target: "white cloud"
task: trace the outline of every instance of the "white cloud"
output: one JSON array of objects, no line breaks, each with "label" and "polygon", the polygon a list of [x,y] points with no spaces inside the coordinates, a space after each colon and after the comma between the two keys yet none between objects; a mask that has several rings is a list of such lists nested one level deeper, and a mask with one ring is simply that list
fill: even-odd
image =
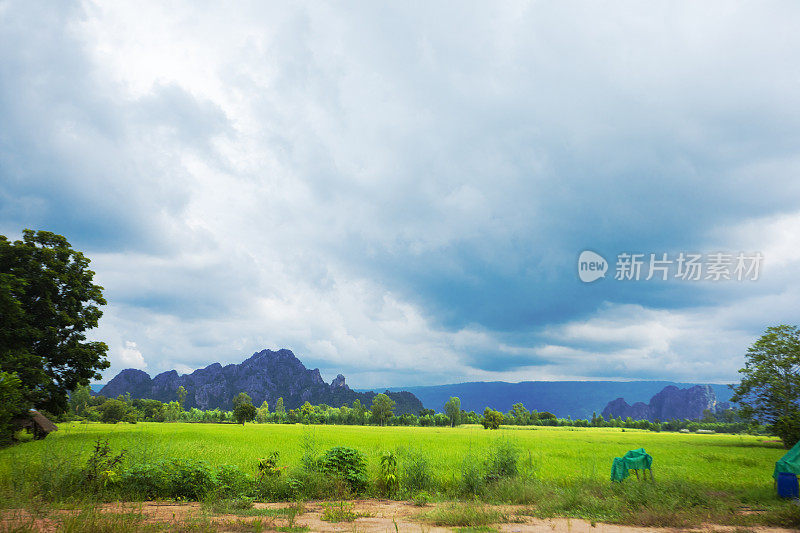
[{"label": "white cloud", "polygon": [[[768,9],[746,4],[663,3],[577,9],[568,4],[474,4],[457,12],[436,4],[407,8],[367,3],[344,8],[316,3],[215,5],[87,2],[77,11],[36,10],[20,3],[0,11],[0,112],[0,231],[8,234],[28,225],[62,231],[85,250],[110,303],[94,337],[113,345],[111,375],[127,364],[157,372],[239,361],[257,349],[286,347],[330,377],[343,370],[352,386],[394,385],[478,379],[519,379],[669,377],[691,380],[733,380],[746,344],[770,322],[796,321],[798,205],[794,132],[800,124],[796,59],[798,7],[787,2]],[[704,286],[677,299],[651,285],[626,293],[576,286],[572,258],[586,243],[652,251],[710,245],[765,252],[765,277],[756,284]]]},{"label": "white cloud", "polygon": [[123,347],[120,349],[117,357],[111,357],[119,366],[126,368],[145,369],[147,365],[142,354],[138,349],[136,343],[131,341],[126,341]]}]

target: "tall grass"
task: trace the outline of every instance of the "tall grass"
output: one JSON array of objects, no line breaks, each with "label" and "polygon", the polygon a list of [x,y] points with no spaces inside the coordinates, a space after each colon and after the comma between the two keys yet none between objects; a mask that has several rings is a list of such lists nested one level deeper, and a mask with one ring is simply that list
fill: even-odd
[{"label": "tall grass", "polygon": [[[0,502],[7,507],[27,507],[39,502],[78,502],[104,499],[176,498],[229,500],[239,498],[268,500],[345,499],[360,491],[371,497],[385,494],[380,485],[380,456],[390,450],[397,456],[398,497],[412,498],[424,491],[439,499],[478,498],[488,502],[525,504],[528,513],[538,516],[578,516],[591,519],[657,525],[666,522],[689,524],[705,514],[720,518],[740,516],[739,508],[749,506],[785,512],[772,487],[771,468],[784,451],[774,444],[752,436],[696,435],[593,428],[553,428],[484,430],[478,427],[443,428],[275,425],[233,425],[140,423],[135,425],[65,424],[47,439],[0,450]],[[631,480],[615,485],[608,480],[613,457],[642,446],[654,457],[655,484]],[[107,438],[113,453],[126,451],[118,473],[84,491],[86,467],[98,437]],[[364,485],[357,486],[337,469],[324,468],[325,451],[338,446],[356,449],[365,458]],[[259,476],[259,460],[278,452],[278,476]]]}]

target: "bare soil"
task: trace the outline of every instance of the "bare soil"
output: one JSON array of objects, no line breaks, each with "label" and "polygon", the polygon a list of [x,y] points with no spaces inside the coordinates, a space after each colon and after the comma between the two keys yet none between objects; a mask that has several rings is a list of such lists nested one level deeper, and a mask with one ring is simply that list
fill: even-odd
[{"label": "bare soil", "polygon": [[[382,532],[450,532],[458,528],[435,526],[427,523],[419,515],[435,508],[438,503],[420,507],[401,501],[369,499],[351,501],[353,511],[366,516],[358,518],[351,522],[334,523],[322,520],[323,502],[305,502],[303,510],[294,520],[294,526],[306,526],[313,532],[359,532],[363,533]],[[201,519],[209,520],[221,532],[240,533],[248,523],[260,520],[268,532],[270,527],[287,526],[286,517],[251,517],[231,515],[209,515],[198,503],[152,502],[116,503],[99,505],[94,508],[100,516],[108,514],[110,518],[124,514],[137,516],[137,520],[147,523],[160,523],[170,529],[172,524],[178,530],[192,520]],[[590,522],[585,520],[564,518],[542,519],[514,515],[524,506],[491,506],[508,516],[514,516],[520,523],[501,523],[492,525],[500,531],[512,532],[629,533],[657,533],[678,531],[672,528],[649,528]],[[54,532],[58,530],[64,518],[82,511],[77,509],[49,509],[38,511],[20,509],[0,510],[0,532],[11,531],[20,526],[27,526],[35,531]],[[764,533],[788,533],[796,530],[764,527],[738,527],[707,524],[702,527],[687,531],[730,533],[745,531]],[[254,503],[254,509],[283,509],[291,504],[284,503]]]}]

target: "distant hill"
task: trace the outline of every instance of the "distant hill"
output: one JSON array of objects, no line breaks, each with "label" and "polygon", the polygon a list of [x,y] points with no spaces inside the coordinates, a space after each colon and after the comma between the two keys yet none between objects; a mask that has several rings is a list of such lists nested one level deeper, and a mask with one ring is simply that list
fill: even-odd
[{"label": "distant hill", "polygon": [[730,403],[726,401],[720,402],[713,388],[708,385],[696,385],[689,388],[681,389],[673,385],[669,385],[653,396],[647,404],[639,401],[630,406],[624,398],[620,397],[608,403],[601,414],[606,419],[620,417],[624,419],[630,417],[635,420],[664,421],[674,419],[701,419],[705,410],[717,413],[730,408]]},{"label": "distant hill", "polygon": [[[481,413],[486,406],[506,413],[515,403],[522,402],[529,410],[548,411],[559,417],[590,418],[595,411],[599,415],[606,405],[615,398],[623,398],[631,402],[645,402],[667,386],[690,387],[696,384],[664,381],[641,381],[623,382],[601,381],[528,381],[518,383],[496,382],[474,382],[444,385],[402,387],[403,390],[413,393],[428,408],[442,411],[445,402],[452,396],[460,397],[462,409]],[[711,388],[715,393],[718,402],[729,401],[732,394],[727,385],[719,385],[711,384]],[[389,390],[400,390],[400,388],[389,388]]]},{"label": "distant hill", "polygon": [[[318,369],[308,370],[290,350],[283,349],[278,351],[265,350],[256,353],[240,364],[230,364],[223,367],[219,362],[181,376],[174,370],[162,373],[152,378],[142,370],[128,369],[122,371],[99,390],[98,394],[112,398],[128,393],[134,398],[149,398],[165,402],[177,400],[177,389],[182,385],[186,390],[185,408],[216,409],[232,409],[232,399],[238,393],[245,392],[252,398],[254,405],[259,406],[265,399],[273,410],[277,399],[282,396],[286,409],[297,408],[307,401],[314,405],[325,404],[335,407],[350,405],[357,399],[369,409],[376,392],[355,392],[346,385],[344,376],[340,374],[329,384],[324,382]],[[402,391],[386,392],[396,403],[395,414],[418,413],[424,405],[411,393]]]}]

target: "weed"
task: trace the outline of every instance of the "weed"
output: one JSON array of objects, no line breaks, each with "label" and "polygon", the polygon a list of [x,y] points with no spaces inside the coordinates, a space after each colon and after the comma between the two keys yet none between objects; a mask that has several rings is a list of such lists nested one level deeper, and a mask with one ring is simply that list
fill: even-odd
[{"label": "weed", "polygon": [[390,496],[394,494],[398,488],[399,482],[397,468],[397,459],[394,453],[390,451],[386,451],[381,454],[380,463],[380,469],[378,481],[378,489],[384,494]]},{"label": "weed", "polygon": [[508,439],[498,439],[494,444],[486,461],[486,480],[490,482],[496,481],[502,478],[515,477],[518,473],[518,460],[520,453],[519,447]]},{"label": "weed", "polygon": [[84,482],[92,488],[96,492],[106,487],[115,483],[119,480],[118,470],[121,465],[125,454],[125,450],[120,451],[120,453],[115,455],[111,452],[111,448],[107,439],[103,440],[98,438],[94,445],[93,451],[81,473]]},{"label": "weed", "polygon": [[460,493],[468,495],[475,496],[482,490],[485,480],[485,467],[474,455],[470,454],[463,459],[461,467],[461,472]]},{"label": "weed", "polygon": [[500,522],[507,521],[507,517],[498,510],[474,502],[472,503],[453,503],[435,508],[418,516],[422,519],[438,526],[459,527],[467,527],[486,526]]},{"label": "weed", "polygon": [[411,501],[414,505],[419,507],[423,507],[429,504],[432,499],[430,494],[426,491],[419,491],[412,496]]},{"label": "weed", "polygon": [[356,512],[353,509],[353,505],[351,502],[339,501],[337,502],[331,502],[323,503],[323,512],[321,518],[322,520],[330,522],[351,522],[358,518],[369,516],[369,514]]},{"label": "weed", "polygon": [[401,477],[401,484],[406,491],[411,492],[430,489],[433,485],[433,479],[430,464],[426,455],[419,451],[412,450],[407,452],[403,465],[403,471]]}]

